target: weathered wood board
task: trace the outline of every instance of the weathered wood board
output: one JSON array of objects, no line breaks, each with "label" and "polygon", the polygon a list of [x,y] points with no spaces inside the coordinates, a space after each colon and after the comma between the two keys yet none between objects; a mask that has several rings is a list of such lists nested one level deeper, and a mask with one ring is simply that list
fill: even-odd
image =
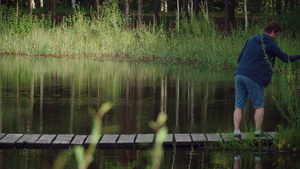
[{"label": "weathered wood board", "polygon": [[98,145],[99,148],[106,148],[104,149],[109,148],[107,149],[111,148],[115,148],[116,146],[116,142],[119,137],[119,135],[115,134],[107,134],[103,135],[103,136]]},{"label": "weathered wood board", "polygon": [[207,133],[205,134],[206,136],[208,144],[209,143],[222,141],[222,139],[219,133]]},{"label": "weathered wood board", "polygon": [[138,134],[136,138],[136,139],[135,143],[137,147],[142,148],[144,148],[145,146],[145,148],[153,145],[154,134]]},{"label": "weathered wood board", "polygon": [[121,134],[117,142],[117,147],[119,148],[130,147],[134,147],[134,143],[136,136],[135,134]]},{"label": "weathered wood board", "polygon": [[72,141],[71,144],[71,146],[79,145],[83,145],[84,142],[88,136],[89,135],[76,135]]},{"label": "weathered wood board", "polygon": [[174,134],[175,142],[176,146],[191,146],[192,144],[192,140],[190,134],[186,134],[186,133],[184,134]]},{"label": "weathered wood board", "polygon": [[191,136],[193,143],[193,145],[199,145],[200,146],[205,145],[206,141],[207,141],[205,135],[202,133],[192,133]]},{"label": "weathered wood board", "polygon": [[52,145],[51,144],[56,137],[58,135],[54,134],[45,134],[43,135],[36,141],[35,146],[37,148],[48,148]]},{"label": "weathered wood board", "polygon": [[52,148],[67,148],[69,147],[72,140],[74,136],[74,134],[59,134],[56,138],[52,143]]},{"label": "weathered wood board", "polygon": [[24,134],[16,143],[16,148],[34,148],[35,144],[35,142],[39,139],[41,135],[39,134]]},{"label": "weathered wood board", "polygon": [[0,148],[12,148],[14,147],[16,142],[24,135],[22,134],[8,134],[4,136],[0,141]]},{"label": "weathered wood board", "polygon": [[92,135],[89,135],[86,139],[84,143],[84,146],[87,147],[92,143],[94,143],[98,144],[100,140],[101,136],[101,135],[96,136],[95,135],[96,139],[95,138],[96,142],[92,142],[91,138],[92,140]]}]

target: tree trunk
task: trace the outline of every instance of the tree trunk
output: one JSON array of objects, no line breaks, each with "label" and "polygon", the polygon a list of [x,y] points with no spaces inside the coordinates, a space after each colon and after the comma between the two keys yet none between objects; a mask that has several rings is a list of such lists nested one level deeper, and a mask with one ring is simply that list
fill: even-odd
[{"label": "tree trunk", "polygon": [[165,25],[165,20],[166,6],[166,0],[161,0],[161,6],[163,10],[163,22]]},{"label": "tree trunk", "polygon": [[50,0],[45,0],[45,18],[48,19],[48,16],[51,6]]},{"label": "tree trunk", "polygon": [[143,23],[143,0],[138,0],[138,26],[141,27],[142,27]]},{"label": "tree trunk", "polygon": [[101,4],[101,0],[93,0],[93,10],[98,13],[99,13],[99,9]]},{"label": "tree trunk", "polygon": [[277,0],[276,5],[277,15],[281,15],[281,12],[282,4],[281,0]]},{"label": "tree trunk", "polygon": [[30,17],[32,17],[33,4],[33,2],[32,4],[33,0],[30,0]]},{"label": "tree trunk", "polygon": [[158,4],[157,0],[153,0],[153,9],[154,13],[155,21],[157,24],[158,25],[159,25],[158,20]]},{"label": "tree trunk", "polygon": [[249,0],[250,8],[250,18],[249,23],[249,27],[250,29],[252,25],[253,13],[252,8],[253,10],[252,6],[253,8],[253,0]]},{"label": "tree trunk", "polygon": [[292,12],[294,10],[295,2],[295,0],[290,0],[290,5]]},{"label": "tree trunk", "polygon": [[125,13],[125,17],[127,28],[128,30],[130,27],[130,22],[129,18],[130,12],[130,0],[125,0],[124,2],[124,6],[125,10],[124,8]]},{"label": "tree trunk", "polygon": [[236,4],[236,0],[229,0],[229,6],[228,13],[230,22],[233,28],[237,27],[236,26],[235,12]]},{"label": "tree trunk", "polygon": [[56,0],[52,0],[52,26],[54,27],[56,24]]},{"label": "tree trunk", "polygon": [[179,33],[180,25],[180,16],[179,14],[180,10],[180,6],[179,8],[180,4],[179,6],[179,0],[177,0],[177,21],[178,31]]},{"label": "tree trunk", "polygon": [[199,0],[193,0],[194,6],[193,4],[193,9],[196,15],[196,17],[199,13]]},{"label": "tree trunk", "polygon": [[43,8],[43,0],[40,0],[40,7]]},{"label": "tree trunk", "polygon": [[183,0],[183,8],[184,14],[186,18],[190,19],[189,13],[188,10],[188,1],[190,0]]},{"label": "tree trunk", "polygon": [[228,12],[229,8],[229,6],[228,2],[229,4],[228,0],[225,0],[225,31],[228,35],[229,31],[229,22],[228,24],[229,20],[229,16]]},{"label": "tree trunk", "polygon": [[244,6],[245,20],[245,32],[247,33],[248,26],[248,22],[247,9],[247,0],[244,0]]},{"label": "tree trunk", "polygon": [[72,0],[72,8],[75,9],[75,7],[76,1],[74,0]]},{"label": "tree trunk", "polygon": [[285,2],[285,10],[287,10],[289,0],[284,0]]}]

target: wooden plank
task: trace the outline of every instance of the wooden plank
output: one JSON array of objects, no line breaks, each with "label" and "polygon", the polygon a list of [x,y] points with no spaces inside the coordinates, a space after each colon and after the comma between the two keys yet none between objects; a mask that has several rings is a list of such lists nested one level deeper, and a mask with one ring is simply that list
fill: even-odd
[{"label": "wooden plank", "polygon": [[176,146],[191,146],[193,142],[192,141],[190,134],[174,134],[175,142]]},{"label": "wooden plank", "polygon": [[207,140],[208,144],[209,143],[222,141],[222,139],[219,133],[207,133],[206,135],[205,133]]},{"label": "wooden plank", "polygon": [[194,145],[199,145],[200,146],[205,145],[205,144],[207,140],[204,134],[202,133],[192,133],[191,136],[193,144]]},{"label": "wooden plank", "polygon": [[24,135],[22,134],[8,134],[4,136],[0,141],[0,148],[12,148],[14,147],[16,142]]},{"label": "wooden plank", "polygon": [[116,146],[116,142],[119,137],[119,135],[115,134],[105,134],[100,141],[98,145],[100,149],[101,148],[115,148]]},{"label": "wooden plank", "polygon": [[135,134],[121,134],[117,142],[117,144],[116,144],[118,148],[127,147],[133,147],[134,145],[134,143],[136,136]]},{"label": "wooden plank", "polygon": [[273,138],[267,133],[263,133],[267,135],[266,137],[257,138],[253,138],[258,141],[268,142],[272,142],[273,140]]},{"label": "wooden plank", "polygon": [[4,133],[0,133],[0,139],[1,139],[7,134]]},{"label": "wooden plank", "polygon": [[91,142],[92,135],[89,135],[86,139],[84,143],[84,146],[87,147],[92,143],[94,143],[98,144],[99,141],[101,137],[101,135],[96,136],[96,142]]},{"label": "wooden plank", "polygon": [[39,134],[24,134],[16,143],[16,147],[19,148],[34,148],[35,142],[39,139],[41,135]]},{"label": "wooden plank", "polygon": [[276,139],[275,138],[277,134],[277,132],[273,132],[275,131],[271,132],[266,132],[272,139]]},{"label": "wooden plank", "polygon": [[142,148],[146,147],[153,146],[153,142],[154,134],[138,134],[135,142],[136,146]]},{"label": "wooden plank", "polygon": [[234,141],[234,137],[233,133],[220,133],[221,136],[224,142]]},{"label": "wooden plank", "polygon": [[78,145],[83,145],[84,142],[88,136],[89,135],[76,135],[72,141],[71,144],[71,146]]},{"label": "wooden plank", "polygon": [[246,140],[253,139],[253,133],[252,135],[248,132],[242,132],[241,134],[241,138],[242,140]]},{"label": "wooden plank", "polygon": [[52,148],[67,148],[69,147],[72,140],[74,136],[74,134],[59,134],[52,143]]},{"label": "wooden plank", "polygon": [[41,136],[35,143],[35,147],[38,148],[48,148],[52,145],[51,144],[56,137],[58,135],[54,134],[45,134]]}]

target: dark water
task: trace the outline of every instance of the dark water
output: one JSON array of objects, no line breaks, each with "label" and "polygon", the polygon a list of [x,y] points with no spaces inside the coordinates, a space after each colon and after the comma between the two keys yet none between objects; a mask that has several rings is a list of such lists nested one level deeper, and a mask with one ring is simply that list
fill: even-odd
[{"label": "dark water", "polygon": [[[234,71],[217,71],[213,72],[204,68],[142,63],[118,62],[76,59],[32,58],[8,56],[1,56],[0,61],[0,133],[69,134],[90,134],[92,125],[92,114],[100,108],[103,103],[108,102],[113,103],[113,107],[103,118],[103,133],[118,134],[131,133],[154,133],[149,126],[149,122],[155,120],[159,112],[166,112],[168,117],[167,126],[170,133],[194,133],[231,132],[233,127],[232,120],[232,115],[234,107]],[[178,151],[166,151],[163,166],[178,168],[199,168],[232,168],[234,156],[230,152]],[[30,166],[34,164],[41,167],[53,165],[53,161],[58,153],[54,150],[16,150],[1,150],[2,168],[12,165]],[[120,167],[125,166],[132,168],[146,167],[148,163],[143,163],[146,152],[140,151],[103,151],[99,150],[96,155],[99,162],[93,164],[97,166],[110,165],[114,166],[115,161],[120,162]],[[266,111],[263,127],[264,131],[274,131],[277,125],[284,121],[274,103],[272,97],[280,96],[276,83],[272,83],[265,93]],[[242,129],[249,129],[253,124],[253,109],[250,102],[244,114]],[[67,165],[77,164],[75,158],[69,158],[74,160]],[[22,159],[23,164],[15,162]],[[277,156],[272,153],[265,156]],[[70,157],[75,156],[70,151]],[[226,164],[224,160],[230,161]]]},{"label": "dark water", "polygon": [[[165,150],[161,163],[161,168],[191,169],[198,168],[232,168],[237,169],[241,168],[246,169],[250,168],[255,169],[284,168],[295,169],[300,167],[300,162],[299,160],[300,154],[286,153],[255,152],[249,151],[224,151],[186,150]],[[25,149],[21,150],[17,149],[10,149],[8,150],[0,150],[0,165],[2,169],[21,168],[56,168],[58,163],[57,159],[64,160],[67,162],[62,165],[66,168],[77,168],[77,162],[74,154],[72,150],[53,150],[49,149],[45,150],[37,150]],[[145,150],[98,150],[94,155],[94,159],[89,168],[150,168],[152,163],[149,155],[149,151]],[[64,156],[59,156],[64,153]]]}]

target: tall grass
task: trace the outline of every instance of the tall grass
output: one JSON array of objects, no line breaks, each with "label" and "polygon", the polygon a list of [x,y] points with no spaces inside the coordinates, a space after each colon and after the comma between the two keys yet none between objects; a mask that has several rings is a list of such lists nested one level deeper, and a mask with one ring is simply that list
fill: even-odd
[{"label": "tall grass", "polygon": [[[112,5],[96,14],[89,16],[82,10],[78,9],[73,15],[63,18],[57,26],[51,27],[50,19],[43,16],[30,18],[29,14],[21,17],[17,17],[12,10],[1,8],[0,13],[1,28],[0,33],[1,42],[0,49],[0,53],[9,53],[40,56],[77,57],[84,57],[113,58],[134,60],[141,61],[155,61],[180,64],[203,64],[215,69],[235,68],[237,57],[244,45],[247,38],[257,33],[261,33],[265,23],[253,27],[248,35],[241,29],[234,30],[230,36],[225,35],[219,31],[213,21],[201,16],[193,17],[190,21],[182,20],[180,24],[180,31],[178,32],[176,27],[165,30],[164,25],[158,26],[154,24],[138,28],[127,29],[126,23],[119,8],[113,4]],[[295,52],[299,51],[299,41],[292,38],[280,38],[279,43],[283,50],[291,54],[296,54]],[[11,15],[3,14],[7,11],[10,11]],[[299,64],[294,65],[295,69]]]},{"label": "tall grass", "polygon": [[276,97],[273,97],[274,101],[275,101],[276,105],[287,122],[287,124],[285,125],[279,125],[277,128],[277,145],[279,149],[283,149],[287,150],[298,151],[300,147],[300,97],[298,93],[297,88],[299,88],[300,87],[295,85],[297,84],[292,82],[296,79],[295,75],[291,74],[286,75],[282,75],[278,78],[278,82],[280,85],[280,95]]}]

